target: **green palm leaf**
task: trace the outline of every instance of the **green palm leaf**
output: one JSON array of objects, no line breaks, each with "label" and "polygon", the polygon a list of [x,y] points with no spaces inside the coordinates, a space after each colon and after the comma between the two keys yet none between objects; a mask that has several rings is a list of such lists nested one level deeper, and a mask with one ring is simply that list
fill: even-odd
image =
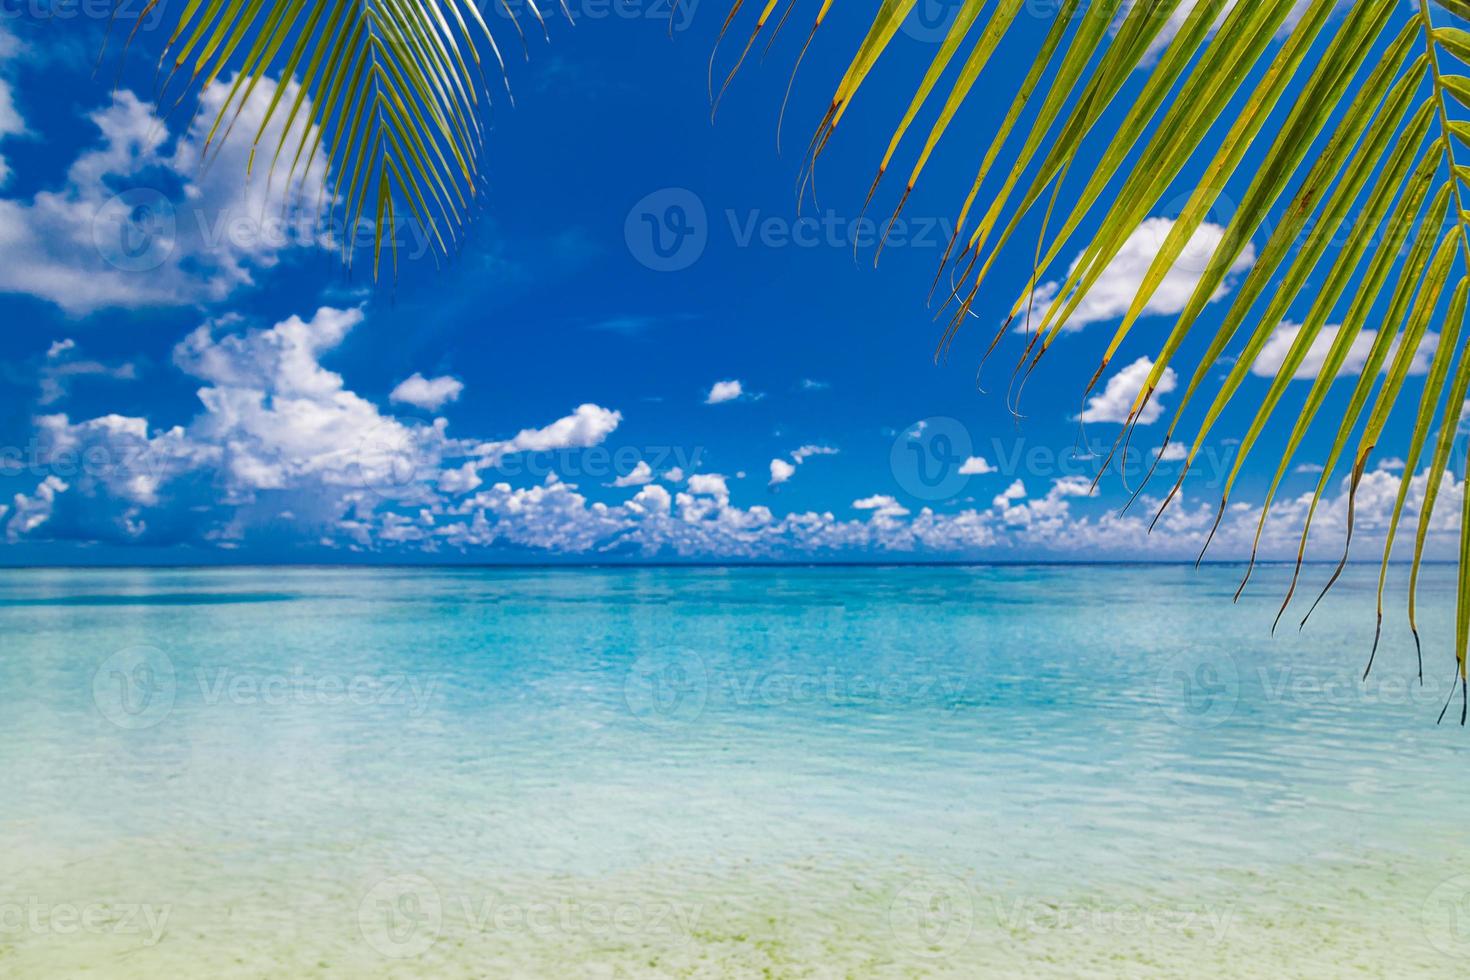
[{"label": "green palm leaf", "polygon": [[[285,194],[317,166],[327,174],[324,207],[341,240],[344,263],[351,265],[360,228],[371,226],[374,278],[378,275],[385,238],[396,261],[399,214],[407,214],[439,254],[447,254],[460,239],[464,218],[480,190],[481,102],[490,100],[481,51],[489,52],[503,77],[505,60],[473,0],[186,0],[163,54],[169,82],[184,75],[186,91],[202,91],[232,73],[225,98],[209,125],[205,153],[229,138],[246,105],[264,82],[278,78],[262,120],[244,137],[251,140],[248,170],[267,156],[266,181],[284,176]],[[523,39],[511,8],[501,5]],[[152,0],[139,18],[140,24],[158,0]],[[528,5],[539,23],[542,16],[533,3]]]},{"label": "green palm leaf", "polygon": [[[1349,546],[1358,488],[1396,407],[1416,399],[1405,473],[1388,527],[1379,586],[1379,624],[1386,572],[1416,466],[1427,454],[1429,483],[1420,505],[1410,576],[1408,616],[1418,642],[1414,603],[1426,541],[1470,383],[1462,325],[1470,286],[1470,212],[1464,199],[1470,168],[1456,158],[1470,153],[1470,35],[1466,0],[1310,0],[1265,0],[1229,5],[1223,0],[1113,0],[1062,3],[1020,84],[997,77],[976,85],[1016,22],[1016,3],[966,0],[924,71],[880,160],[869,201],[906,144],[916,160],[893,214],[903,209],[937,147],[953,134],[956,112],[977,91],[1011,85],[1014,97],[997,131],[986,140],[931,291],[945,321],[939,349],[946,350],[983,300],[991,272],[1025,220],[1047,199],[1030,279],[1004,297],[1008,315],[985,349],[988,359],[1024,315],[1026,340],[1013,370],[1024,378],[1063,335],[1063,328],[1137,228],[1189,172],[1200,174],[1103,354],[1088,391],[1133,335],[1152,298],[1232,181],[1247,185],[1192,295],[1163,341],[1114,448],[1125,446],[1166,371],[1175,365],[1246,249],[1259,243],[1257,259],[1209,337],[1168,426],[1165,444],[1182,437],[1185,411],[1199,401],[1234,343],[1244,341],[1190,436],[1187,459],[1159,514],[1176,498],[1204,441],[1238,400],[1251,369],[1295,301],[1310,308],[1266,392],[1252,396],[1253,413],[1218,505],[1222,518],[1241,468],[1264,431],[1279,423],[1286,390],[1312,352],[1328,347],[1303,407],[1290,415],[1291,433],[1258,518],[1257,546],[1277,490],[1313,426],[1332,425],[1335,433],[1300,536],[1298,575],[1317,507],[1341,460],[1347,466]],[[809,179],[838,125],[898,32],[912,2],[884,0],[817,127],[802,174]],[[1470,644],[1470,494],[1464,498],[1455,654],[1463,706]],[[1342,416],[1323,417],[1328,392],[1365,331],[1374,331],[1370,350]],[[1079,254],[1049,306],[1033,325],[1035,290],[1064,255]],[[1441,339],[1417,395],[1407,383],[1425,338],[1436,323]],[[1077,189],[1066,183],[1084,147],[1094,164]],[[911,138],[914,122],[931,103],[936,119],[921,143]],[[1342,304],[1341,325],[1328,343],[1321,338]]]}]

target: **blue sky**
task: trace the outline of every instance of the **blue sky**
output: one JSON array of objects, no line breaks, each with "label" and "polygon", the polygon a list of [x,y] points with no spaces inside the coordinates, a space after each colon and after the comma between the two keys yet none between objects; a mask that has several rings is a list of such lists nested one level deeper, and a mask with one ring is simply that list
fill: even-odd
[{"label": "blue sky", "polygon": [[[588,0],[510,68],[516,107],[497,101],[487,143],[486,188],[464,242],[450,261],[400,256],[398,278],[373,285],[362,256],[349,276],[333,250],[271,217],[284,213],[258,175],[246,184],[240,139],[201,171],[189,102],[167,112],[154,101],[159,30],[143,29],[125,61],[110,56],[93,76],[103,24],[87,18],[10,17],[0,33],[0,232],[9,268],[0,272],[0,446],[1,555],[6,563],[302,561],[875,560],[1193,557],[1215,513],[1222,469],[1249,415],[1234,407],[1207,447],[1181,505],[1150,539],[1116,475],[1088,494],[1096,461],[1076,457],[1081,393],[1121,312],[1102,290],[1027,386],[1017,421],[1004,397],[1018,339],[993,358],[977,391],[978,356],[1031,270],[1024,247],[1004,260],[946,362],[932,359],[941,330],[924,301],[960,200],[1045,20],[1023,16],[992,71],[997,98],[970,100],[907,207],[908,224],[874,269],[861,202],[946,11],[932,4],[901,33],[821,161],[799,223],[795,194],[801,152],[865,24],[834,12],[798,76],[777,154],[776,117],[811,11],[799,8],[763,66],[755,52],[712,123],[704,79],[724,6],[683,0],[671,40],[665,3],[608,5]],[[1173,317],[1147,316],[1114,362],[1084,433],[1103,446]],[[1243,553],[1284,432],[1265,440],[1237,488],[1218,555]],[[1267,546],[1290,553],[1315,473],[1291,475]],[[1109,281],[1140,275],[1173,215],[1165,202],[1131,243]],[[1400,476],[1387,457],[1358,502],[1366,515],[1390,505]],[[1340,548],[1341,500],[1334,495],[1319,518],[1324,551]],[[872,213],[888,213],[913,156],[901,153]],[[1187,269],[1172,275],[1156,302],[1166,308],[1194,285]],[[1138,429],[1153,449],[1175,403],[1161,388],[1162,418]],[[748,23],[727,37],[716,64],[729,66]],[[1208,336],[1223,311],[1217,302],[1196,332]],[[1322,426],[1306,449],[1319,457],[1331,433]],[[1244,401],[1270,383],[1251,377]],[[1179,464],[1163,462],[1164,488]]]}]

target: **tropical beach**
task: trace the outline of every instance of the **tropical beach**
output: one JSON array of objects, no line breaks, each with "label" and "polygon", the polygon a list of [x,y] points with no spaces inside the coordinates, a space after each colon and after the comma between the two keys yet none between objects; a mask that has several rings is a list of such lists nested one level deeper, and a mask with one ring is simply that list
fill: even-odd
[{"label": "tropical beach", "polygon": [[1458,977],[1470,952],[1470,791],[1462,774],[1470,709],[1470,163],[1470,4],[1463,0],[776,0],[558,0],[36,1],[0,15],[0,685],[0,978],[359,978]]}]

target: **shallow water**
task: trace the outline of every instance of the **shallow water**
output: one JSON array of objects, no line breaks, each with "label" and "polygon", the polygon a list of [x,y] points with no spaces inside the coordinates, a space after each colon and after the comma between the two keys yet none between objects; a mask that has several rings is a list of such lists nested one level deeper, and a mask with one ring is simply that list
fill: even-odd
[{"label": "shallow water", "polygon": [[[1003,972],[1061,976],[1457,975],[1470,952],[1470,798],[1457,692],[1444,726],[1434,724],[1452,687],[1453,570],[1431,568],[1420,593],[1424,686],[1398,600],[1391,606],[1373,675],[1360,683],[1372,639],[1376,568],[1351,568],[1302,633],[1291,613],[1269,631],[1290,570],[1261,568],[1240,604],[1230,603],[1242,569],[1096,566],[986,568],[0,571],[0,681],[8,723],[0,757],[0,976],[974,976]],[[1314,597],[1328,570],[1311,568],[1306,591]]]}]

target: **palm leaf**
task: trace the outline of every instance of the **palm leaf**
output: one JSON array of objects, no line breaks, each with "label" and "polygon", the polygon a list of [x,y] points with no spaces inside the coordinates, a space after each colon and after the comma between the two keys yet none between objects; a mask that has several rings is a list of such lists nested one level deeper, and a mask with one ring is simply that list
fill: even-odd
[{"label": "palm leaf", "polygon": [[[1347,469],[1348,523],[1340,574],[1352,539],[1357,493],[1396,408],[1416,400],[1405,471],[1388,528],[1379,579],[1379,631],[1387,569],[1416,466],[1428,454],[1428,484],[1419,505],[1408,593],[1410,625],[1418,644],[1415,598],[1427,538],[1470,382],[1462,324],[1470,291],[1470,212],[1464,199],[1470,175],[1470,61],[1470,3],[1465,0],[1310,0],[1265,0],[1229,5],[1223,0],[1113,0],[1062,3],[1019,85],[992,70],[996,50],[1014,39],[1015,3],[965,0],[948,34],[928,61],[881,157],[868,202],[907,145],[915,161],[893,212],[897,217],[967,101],[1009,85],[1015,94],[993,137],[987,135],[930,292],[943,318],[941,353],[993,297],[985,290],[998,259],[1046,198],[1029,280],[1004,296],[1004,321],[983,350],[988,359],[1024,315],[1026,340],[1013,369],[1021,380],[1036,367],[1131,235],[1189,175],[1187,199],[1101,356],[1089,392],[1134,334],[1155,293],[1232,183],[1246,186],[1197,285],[1161,344],[1114,447],[1125,447],[1166,371],[1177,364],[1247,249],[1258,244],[1258,257],[1207,337],[1167,428],[1165,444],[1182,437],[1184,421],[1236,344],[1236,356],[1205,406],[1180,475],[1159,506],[1159,516],[1176,499],[1206,438],[1241,398],[1253,365],[1295,302],[1308,306],[1289,351],[1264,392],[1250,395],[1251,418],[1218,505],[1223,517],[1242,466],[1265,431],[1279,425],[1288,388],[1313,351],[1328,348],[1302,409],[1289,413],[1290,435],[1258,518],[1257,547],[1281,482],[1314,427],[1334,426],[1299,542],[1298,576],[1317,508],[1341,461]],[[911,2],[884,0],[816,128],[802,174],[809,181],[838,124],[894,39]],[[1464,719],[1470,626],[1470,498],[1463,485],[1459,590],[1454,648]],[[1374,334],[1345,409],[1324,417],[1329,392],[1366,330]],[[1422,388],[1407,383],[1423,343],[1436,324],[1441,338]],[[1037,284],[1060,278],[1055,297],[1033,325]],[[912,134],[927,107],[935,119],[921,143]],[[1069,183],[1072,165],[1086,151],[1086,179]],[[1052,271],[1069,254],[1080,258],[1058,278]],[[1341,319],[1329,343],[1322,339],[1329,323]]]},{"label": "palm leaf", "polygon": [[[491,101],[481,51],[490,53],[503,77],[505,60],[473,0],[186,0],[159,63],[168,84],[180,79],[179,101],[233,76],[206,133],[205,158],[229,137],[251,97],[274,86],[262,118],[245,137],[251,140],[247,177],[255,178],[257,160],[268,156],[264,180],[274,180],[284,168],[283,201],[314,172],[325,174],[322,197],[316,204],[340,236],[344,263],[351,265],[360,228],[371,227],[374,278],[378,275],[385,238],[396,261],[400,215],[408,215],[439,255],[454,249],[479,189],[482,146],[481,103]],[[509,6],[502,5],[523,43],[525,35]],[[158,0],[150,0],[138,18],[141,24]],[[529,9],[545,31],[540,11],[531,3]]]}]

